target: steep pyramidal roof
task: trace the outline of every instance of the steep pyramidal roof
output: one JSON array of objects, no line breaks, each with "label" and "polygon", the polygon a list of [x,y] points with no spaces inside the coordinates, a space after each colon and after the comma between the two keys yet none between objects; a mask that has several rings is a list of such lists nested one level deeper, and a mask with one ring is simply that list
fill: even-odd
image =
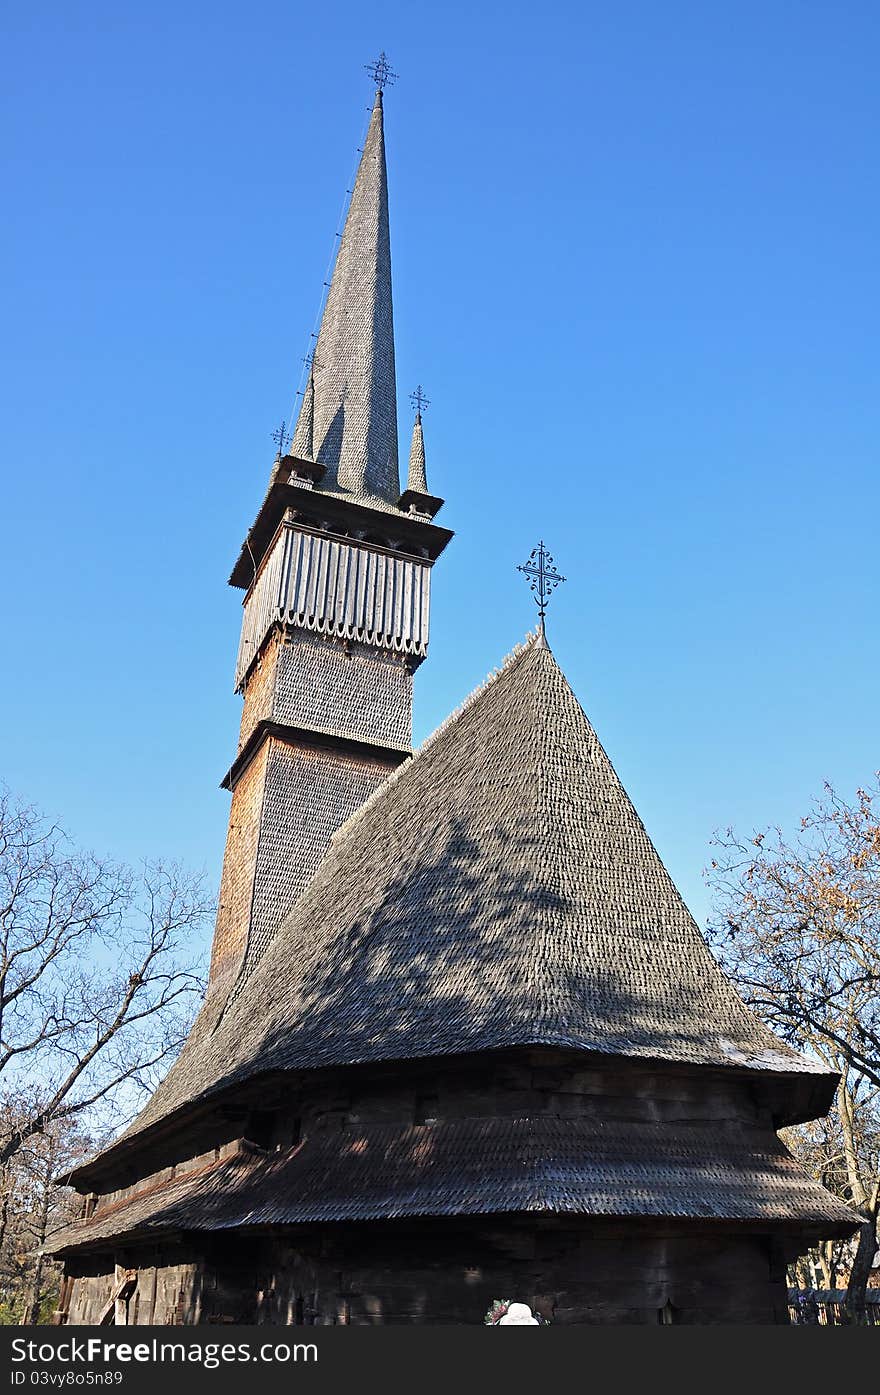
[{"label": "steep pyramidal roof", "polygon": [[337,255],[316,347],[314,376],[303,402],[294,441],[294,455],[309,430],[303,418],[310,414],[315,459],[327,468],[320,488],[345,494],[361,501],[395,504],[399,496],[397,420],[387,180],[384,140],[382,93],[378,91]]},{"label": "steep pyramidal roof", "polygon": [[232,997],[221,1018],[206,1013],[197,1023],[180,1059],[129,1133],[136,1133],[197,1098],[268,1071],[470,1052],[503,1047],[547,1045],[625,1057],[807,1076],[827,1074],[776,1038],[745,1006],[714,961],[549,648],[534,636],[338,831],[308,888],[283,922],[263,959]]}]

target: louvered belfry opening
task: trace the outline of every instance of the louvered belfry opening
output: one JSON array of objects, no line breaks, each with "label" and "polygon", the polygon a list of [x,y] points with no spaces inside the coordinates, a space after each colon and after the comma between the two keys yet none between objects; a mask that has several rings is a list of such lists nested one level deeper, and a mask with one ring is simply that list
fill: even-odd
[{"label": "louvered belfry opening", "polygon": [[62,1321],[89,1323],[123,1310],[128,1323],[480,1323],[493,1300],[511,1296],[556,1323],[786,1322],[785,1263],[817,1239],[852,1234],[858,1219],[799,1168],[776,1131],[827,1111],[837,1078],[774,1037],[721,974],[542,632],[536,633],[413,755],[412,677],[427,655],[432,568],[453,535],[434,520],[444,501],[429,492],[420,386],[405,489],[400,492],[384,110],[377,93],[293,441],[279,456],[229,580],[243,595],[242,631],[234,682],[244,701],[239,738],[223,781],[232,801],[207,996],[180,1057],[134,1123],[72,1176],[75,1187],[96,1200],[52,1244],[66,1265]]}]

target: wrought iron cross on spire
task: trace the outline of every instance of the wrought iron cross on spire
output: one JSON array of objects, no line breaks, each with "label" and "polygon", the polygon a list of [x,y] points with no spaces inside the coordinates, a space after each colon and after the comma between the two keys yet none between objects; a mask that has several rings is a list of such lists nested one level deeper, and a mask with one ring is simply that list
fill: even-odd
[{"label": "wrought iron cross on spire", "polygon": [[414,392],[410,393],[410,400],[418,418],[421,418],[422,411],[430,405],[430,401],[425,395],[420,383]]},{"label": "wrought iron cross on spire", "polygon": [[517,570],[525,575],[539,610],[540,632],[543,637],[545,631],[545,616],[548,602],[553,591],[559,583],[567,579],[556,571],[553,557],[546,549],[542,540],[532,551],[526,564],[518,566]]},{"label": "wrought iron cross on spire", "polygon": [[286,423],[283,419],[279,427],[272,434],[272,438],[276,443],[278,447],[277,459],[280,459],[285,454],[286,450],[292,439],[290,434],[286,429]]},{"label": "wrought iron cross on spire", "polygon": [[371,74],[378,90],[383,91],[386,85],[392,85],[398,75],[391,70],[390,63],[384,51],[382,51],[377,59],[363,67]]}]

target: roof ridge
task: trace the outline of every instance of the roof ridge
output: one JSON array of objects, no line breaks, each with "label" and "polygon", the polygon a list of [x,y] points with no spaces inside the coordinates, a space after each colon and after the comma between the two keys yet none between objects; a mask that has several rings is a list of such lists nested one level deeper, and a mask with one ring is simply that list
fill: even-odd
[{"label": "roof ridge", "polygon": [[520,661],[524,655],[537,647],[540,632],[538,628],[528,632],[524,640],[517,644],[504,658],[499,666],[491,670],[484,680],[466,696],[463,700],[422,743],[415,755],[419,757],[431,748],[446,732],[462,718],[487,690],[494,686],[500,678]]},{"label": "roof ridge", "polygon": [[525,639],[514,647],[505,657],[500,665],[489,673],[435,729],[409,757],[400,764],[332,834],[328,848],[334,847],[368,810],[374,806],[435,743],[468,712],[478,699],[489,689],[527,653],[538,646],[540,630],[528,631]]}]

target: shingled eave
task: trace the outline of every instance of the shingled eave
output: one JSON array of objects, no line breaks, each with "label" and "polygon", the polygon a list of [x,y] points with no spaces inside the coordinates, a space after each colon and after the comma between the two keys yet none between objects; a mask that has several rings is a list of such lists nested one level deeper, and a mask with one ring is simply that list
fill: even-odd
[{"label": "shingled eave", "polygon": [[289,1150],[268,1155],[239,1155],[158,1185],[147,1185],[56,1235],[50,1248],[65,1251],[175,1231],[232,1230],[359,1221],[514,1213],[606,1219],[669,1220],[796,1229],[800,1236],[842,1237],[856,1230],[860,1219],[810,1177],[771,1133],[744,1127],[720,1132],[710,1125],[529,1116],[436,1121],[432,1123],[351,1125],[334,1132],[319,1131]]}]

